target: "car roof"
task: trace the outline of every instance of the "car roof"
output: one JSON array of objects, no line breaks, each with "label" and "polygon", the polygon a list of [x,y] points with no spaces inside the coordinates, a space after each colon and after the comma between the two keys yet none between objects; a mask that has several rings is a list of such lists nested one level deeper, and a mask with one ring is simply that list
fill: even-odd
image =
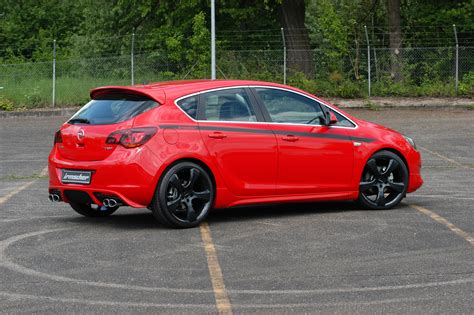
[{"label": "car roof", "polygon": [[167,81],[148,84],[128,86],[109,86],[99,87],[91,90],[90,95],[92,99],[101,94],[111,92],[130,92],[135,94],[146,95],[156,100],[163,105],[167,98],[175,99],[190,94],[197,93],[202,91],[235,86],[270,86],[286,88],[292,88],[285,85],[269,82],[246,80],[177,80],[175,81]]}]

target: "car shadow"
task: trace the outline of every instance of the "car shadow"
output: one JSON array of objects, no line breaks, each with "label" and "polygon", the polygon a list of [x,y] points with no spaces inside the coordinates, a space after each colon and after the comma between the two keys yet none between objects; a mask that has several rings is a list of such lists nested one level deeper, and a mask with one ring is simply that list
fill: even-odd
[{"label": "car shadow", "polygon": [[350,201],[345,202],[325,202],[313,203],[289,203],[268,205],[248,206],[244,206],[222,209],[214,209],[210,214],[207,220],[211,223],[215,223],[227,221],[249,221],[257,219],[266,219],[286,217],[291,217],[311,215],[316,215],[324,213],[334,213],[350,211],[365,211],[357,203]]},{"label": "car shadow", "polygon": [[132,208],[120,209],[112,215],[105,217],[84,217],[72,212],[70,217],[55,218],[55,221],[63,223],[86,224],[89,226],[107,227],[120,229],[139,230],[160,228],[165,229],[166,227],[158,223],[151,212],[139,209],[128,210]]},{"label": "car shadow", "polygon": [[[207,222],[213,224],[223,222],[229,222],[236,221],[238,222],[287,217],[294,217],[316,215],[327,213],[337,213],[351,211],[387,211],[385,210],[370,210],[364,209],[356,203],[351,201],[345,202],[293,203],[257,205],[218,209],[213,209],[207,218]],[[169,229],[156,221],[152,213],[143,209],[124,208],[119,210],[111,216],[100,218],[90,218],[80,216],[72,212],[70,217],[53,218],[54,221],[60,223],[70,223],[83,224],[122,229]],[[405,207],[403,203],[398,207]]]}]

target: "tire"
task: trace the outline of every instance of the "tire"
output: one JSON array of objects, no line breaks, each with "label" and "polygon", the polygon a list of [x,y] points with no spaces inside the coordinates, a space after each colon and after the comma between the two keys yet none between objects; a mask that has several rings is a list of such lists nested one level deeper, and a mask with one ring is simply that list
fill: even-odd
[{"label": "tire", "polygon": [[84,216],[89,217],[103,217],[108,216],[115,212],[119,207],[110,207],[112,208],[103,207],[103,208],[96,205],[84,204],[72,203],[71,201],[70,205],[76,212]]},{"label": "tire", "polygon": [[359,203],[368,209],[381,210],[389,209],[397,206],[406,195],[408,184],[408,171],[407,167],[400,157],[394,153],[389,151],[384,150],[376,153],[368,160],[362,174],[359,186]]},{"label": "tire", "polygon": [[162,176],[159,182],[153,199],[151,208],[154,216],[160,223],[169,227],[178,228],[189,228],[197,226],[207,217],[212,207],[215,196],[215,187],[210,175],[207,171],[197,164],[192,162],[179,162],[168,169]]}]

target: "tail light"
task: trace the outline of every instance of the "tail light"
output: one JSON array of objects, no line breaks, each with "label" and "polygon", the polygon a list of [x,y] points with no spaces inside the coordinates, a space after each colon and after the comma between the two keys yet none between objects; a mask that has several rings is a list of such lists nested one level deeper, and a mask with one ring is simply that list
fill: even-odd
[{"label": "tail light", "polygon": [[126,148],[133,148],[138,147],[144,144],[148,141],[155,135],[157,131],[157,127],[144,127],[142,128],[137,128],[127,129],[116,131],[112,133],[108,136],[106,140],[106,144],[119,144]]},{"label": "tail light", "polygon": [[56,132],[54,138],[54,144],[61,143],[63,142],[62,139],[61,131],[59,130],[57,131]]}]

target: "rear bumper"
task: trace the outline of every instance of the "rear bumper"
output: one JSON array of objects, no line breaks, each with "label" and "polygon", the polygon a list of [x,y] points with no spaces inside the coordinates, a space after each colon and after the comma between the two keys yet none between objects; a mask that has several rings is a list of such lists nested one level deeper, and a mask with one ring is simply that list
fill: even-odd
[{"label": "rear bumper", "polygon": [[[49,157],[49,191],[59,191],[61,197],[65,202],[69,202],[66,191],[81,191],[87,193],[94,203],[101,205],[104,198],[114,197],[120,199],[124,205],[140,208],[149,206],[152,200],[155,190],[158,172],[162,164],[158,158],[145,146],[133,149],[126,149],[119,146],[107,159],[100,161],[74,161],[63,158],[57,150],[53,148]],[[80,170],[85,170],[92,171],[91,183],[89,185],[77,184],[66,184],[61,182],[61,169]]]}]

